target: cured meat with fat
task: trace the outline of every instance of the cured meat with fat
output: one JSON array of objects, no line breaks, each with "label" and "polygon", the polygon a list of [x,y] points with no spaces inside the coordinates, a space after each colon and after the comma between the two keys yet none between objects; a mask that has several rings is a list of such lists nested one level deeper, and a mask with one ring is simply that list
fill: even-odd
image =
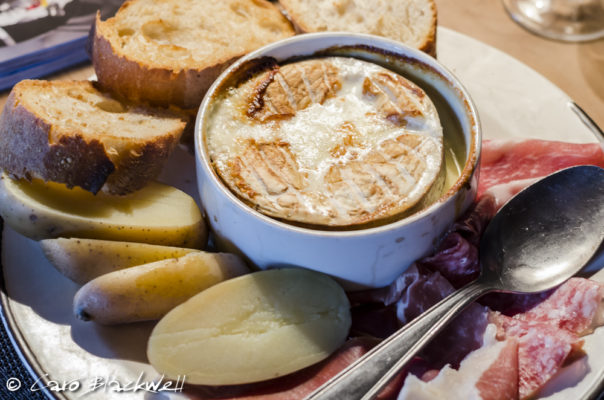
[{"label": "cured meat with fat", "polygon": [[[377,344],[377,340],[365,337],[351,339],[346,342],[341,349],[322,362],[292,374],[271,380],[250,384],[227,386],[186,386],[183,393],[192,400],[292,400],[303,399],[346,367],[355,361]],[[403,371],[378,396],[377,400],[387,400],[395,398],[400,390],[407,372]],[[426,367],[420,363],[411,363],[415,364],[409,367],[411,371],[418,374],[426,371]]]},{"label": "cured meat with fat", "polygon": [[510,400],[517,399],[518,393],[518,341],[513,337],[503,341],[497,341],[495,337],[497,328],[491,324],[485,331],[483,345],[477,350],[469,354],[461,363],[458,370],[454,369],[447,365],[428,381],[412,376],[408,377],[399,396],[399,400],[462,399],[467,400]]},{"label": "cured meat with fat", "polygon": [[[581,144],[553,141],[546,141],[534,139],[528,140],[485,140],[482,144],[482,150],[478,191],[479,198],[487,189],[497,185],[544,176],[564,168],[579,165],[596,165],[604,168],[604,152],[598,143],[589,143]],[[531,181],[527,181],[522,185],[528,185]]]},{"label": "cured meat with fat", "polygon": [[[525,141],[484,141],[479,186],[479,200],[471,212],[454,225],[452,229],[444,238],[434,255],[420,260],[388,288],[360,295],[367,301],[372,301],[375,309],[381,311],[381,322],[389,318],[389,323],[380,326],[394,326],[392,314],[395,310],[399,323],[404,323],[426,304],[433,304],[450,292],[434,290],[436,281],[441,288],[446,286],[442,280],[446,278],[455,289],[476,278],[479,272],[478,257],[478,246],[482,232],[495,211],[512,196],[539,178],[562,168],[583,164],[592,164],[604,167],[604,154],[598,144],[577,144],[529,140]],[[598,284],[582,279],[573,279],[556,290],[526,295],[496,293],[480,298],[480,303],[502,312],[495,314],[502,320],[516,314],[501,337],[517,337],[520,381],[519,394],[523,397],[533,395],[559,370],[562,365],[580,354],[582,342],[577,335],[585,333],[602,322],[601,309],[601,290]],[[435,340],[424,352],[436,352],[447,348]],[[419,281],[428,286],[428,290],[415,292],[411,290]],[[369,326],[372,319],[370,315],[364,314],[364,324]],[[375,305],[381,297],[384,302],[381,308]],[[420,278],[417,271],[423,271]],[[453,343],[459,346],[461,342]]]},{"label": "cured meat with fat", "polygon": [[[602,324],[604,309],[602,302],[604,287],[601,283],[580,278],[572,278],[553,291],[549,291],[547,297],[530,309],[510,317],[494,312],[489,315],[489,320],[499,326],[499,337],[519,337],[519,393],[521,399],[530,398],[550,379],[555,375],[564,363],[581,355],[582,340],[578,336],[590,333],[595,326]],[[518,294],[516,299],[523,299]]]},{"label": "cured meat with fat", "polygon": [[[453,286],[437,272],[431,271],[424,267],[414,264],[393,284],[381,293],[388,293],[380,301],[379,292],[370,291],[348,293],[352,304],[358,304],[352,308],[353,322],[352,331],[356,334],[367,334],[379,337],[386,337],[402,326],[416,317],[454,291]],[[424,349],[420,355],[428,364],[432,368],[442,368],[445,364],[457,365],[469,352],[478,348],[482,345],[482,336],[487,323],[487,308],[473,303],[453,321]]]},{"label": "cured meat with fat", "polygon": [[579,278],[571,278],[556,289],[545,300],[523,313],[513,316],[516,319],[531,323],[545,323],[581,336],[589,333],[604,320],[604,307],[602,307],[602,301],[604,294],[604,285],[595,281]]},{"label": "cured meat with fat", "polygon": [[505,345],[499,353],[494,363],[484,371],[475,385],[479,392],[480,396],[483,400],[494,400],[498,399],[505,400],[510,400],[518,398],[518,342],[515,338],[511,338],[505,341]]},{"label": "cured meat with fat", "polygon": [[518,391],[520,399],[527,399],[534,395],[557,373],[567,360],[572,359],[580,355],[583,342],[576,334],[559,328],[553,324],[546,322],[528,322],[521,319],[506,316],[496,313],[489,315],[489,320],[498,326],[498,338],[503,339],[511,337],[518,339]]}]

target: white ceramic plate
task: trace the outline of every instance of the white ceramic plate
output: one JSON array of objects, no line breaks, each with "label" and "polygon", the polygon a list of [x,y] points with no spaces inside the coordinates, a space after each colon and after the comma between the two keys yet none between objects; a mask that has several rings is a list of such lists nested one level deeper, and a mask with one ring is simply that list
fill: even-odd
[{"label": "white ceramic plate", "polygon": [[[112,388],[124,387],[130,382],[146,383],[160,378],[146,361],[145,348],[153,323],[134,324],[129,326],[105,327],[76,320],[72,312],[72,298],[77,289],[76,285],[58,273],[45,259],[37,243],[17,234],[9,228],[5,228],[2,250],[6,295],[2,294],[4,321],[12,335],[12,339],[24,362],[34,376],[40,378],[35,390],[47,385],[51,379],[61,386],[79,386],[78,390],[50,391],[58,385],[43,389],[49,397],[63,399],[136,399],[165,398],[167,392],[156,395],[141,389],[116,393],[105,386],[94,387],[95,383],[113,381]],[[577,142],[596,142],[595,138],[568,107],[569,98],[560,90],[536,72],[509,56],[478,41],[444,28],[438,28],[438,59],[458,76],[468,89],[478,108],[485,139],[500,138],[536,138]],[[588,356],[572,368],[585,368],[589,371],[581,381],[560,383],[548,386],[546,393],[548,399],[579,399],[594,392],[598,379],[604,372],[604,357],[593,357],[604,352],[604,329],[600,329],[587,338],[585,346]],[[193,156],[180,149],[171,159],[170,174],[165,174],[162,179],[196,196]],[[604,256],[591,265],[595,271],[604,265]]]}]

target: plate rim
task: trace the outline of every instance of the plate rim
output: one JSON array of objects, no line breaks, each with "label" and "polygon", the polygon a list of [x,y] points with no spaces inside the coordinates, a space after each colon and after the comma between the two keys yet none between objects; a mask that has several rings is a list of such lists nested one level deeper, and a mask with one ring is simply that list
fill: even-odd
[{"label": "plate rim", "polygon": [[[42,383],[45,387],[40,387],[40,390],[48,400],[71,400],[64,392],[51,392],[48,388],[50,381],[59,381],[51,379],[51,373],[44,371],[35,354],[30,347],[21,330],[13,314],[10,297],[7,292],[4,274],[4,266],[2,260],[5,257],[3,252],[5,228],[3,219],[0,216],[0,318],[11,343],[21,362],[34,381]],[[552,87],[565,96],[567,100],[572,101],[568,94],[559,87],[537,71],[525,63],[497,48],[468,35],[440,25],[437,32],[461,36],[466,40],[470,40],[481,44],[495,50],[502,55],[520,64],[524,67],[533,71],[548,82]],[[598,381],[589,386],[589,390],[582,395],[580,400],[599,399],[599,395],[604,394],[604,368],[598,375]]]},{"label": "plate rim", "polygon": [[35,354],[30,348],[21,331],[12,312],[10,301],[6,288],[6,282],[4,276],[3,252],[4,242],[4,220],[0,215],[0,317],[6,333],[13,347],[24,367],[35,382],[41,382],[45,385],[39,389],[49,400],[70,400],[61,393],[53,394],[48,389],[49,382],[52,380],[49,373],[44,372]]}]

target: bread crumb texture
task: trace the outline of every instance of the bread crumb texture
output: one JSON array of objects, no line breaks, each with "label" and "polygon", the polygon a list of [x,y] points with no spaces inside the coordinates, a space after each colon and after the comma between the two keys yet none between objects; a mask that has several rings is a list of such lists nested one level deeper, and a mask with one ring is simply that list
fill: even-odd
[{"label": "bread crumb texture", "polygon": [[157,175],[182,134],[185,124],[181,118],[168,112],[132,105],[117,100],[99,91],[88,81],[48,81],[25,80],[16,84],[10,94],[0,121],[0,167],[15,177],[28,179],[35,178],[78,186],[95,193],[105,185],[104,191],[115,194],[124,194],[139,189]]},{"label": "bread crumb texture", "polygon": [[154,0],[133,0],[125,3],[114,17],[101,23],[102,31],[111,42],[117,52],[157,68],[168,68],[176,72],[184,68],[200,69],[229,60],[236,56],[240,56],[263,45],[292,35],[293,31],[290,24],[272,3],[262,0],[226,0],[220,1],[198,0],[180,0],[176,1]]},{"label": "bread crumb texture", "polygon": [[285,10],[299,30],[303,32],[336,31],[343,31],[370,34],[387,37],[404,43],[433,55],[435,54],[436,27],[436,7],[433,0],[383,0],[375,1],[353,0],[279,0]]},{"label": "bread crumb texture", "polygon": [[132,101],[142,101],[165,107],[172,105],[187,109],[198,107],[207,89],[225,68],[238,58],[262,46],[295,35],[293,27],[274,4],[264,0],[227,0],[221,1],[199,0],[132,0],[124,3],[114,17],[102,22],[98,15],[93,30],[91,52],[94,67],[100,84],[104,88]]}]

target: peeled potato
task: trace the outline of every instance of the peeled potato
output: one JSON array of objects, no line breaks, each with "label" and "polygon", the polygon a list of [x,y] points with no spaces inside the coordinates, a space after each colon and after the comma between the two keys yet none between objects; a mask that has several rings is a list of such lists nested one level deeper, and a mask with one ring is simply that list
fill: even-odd
[{"label": "peeled potato", "polygon": [[61,273],[73,281],[82,285],[93,279],[110,272],[160,260],[179,257],[198,250],[176,247],[155,245],[142,243],[76,238],[57,238],[41,240],[40,245],[46,257]]},{"label": "peeled potato", "polygon": [[109,273],[92,280],[78,290],[74,298],[74,312],[77,317],[84,320],[90,320],[103,324],[116,324],[158,319],[175,307],[201,291],[224,280],[248,273],[250,271],[240,258],[231,254],[196,251],[174,259],[163,260]]},{"label": "peeled potato", "polygon": [[125,196],[113,196],[102,193],[95,195],[77,187],[69,189],[64,185],[50,182],[14,180],[4,174],[0,179],[0,214],[7,224],[16,231],[34,240],[64,236],[139,242],[181,247],[200,248],[205,245],[207,234],[204,222],[198,207],[193,198],[176,188],[153,182],[140,190]]},{"label": "peeled potato", "polygon": [[288,269],[261,271],[223,282],[200,293],[171,311],[156,325],[148,343],[147,355],[149,360],[159,373],[173,379],[186,375],[186,381],[191,384],[220,385],[251,383],[278,377],[301,369],[321,361],[342,345],[348,334],[351,322],[349,303],[343,289],[332,279],[317,272],[296,268]]}]

